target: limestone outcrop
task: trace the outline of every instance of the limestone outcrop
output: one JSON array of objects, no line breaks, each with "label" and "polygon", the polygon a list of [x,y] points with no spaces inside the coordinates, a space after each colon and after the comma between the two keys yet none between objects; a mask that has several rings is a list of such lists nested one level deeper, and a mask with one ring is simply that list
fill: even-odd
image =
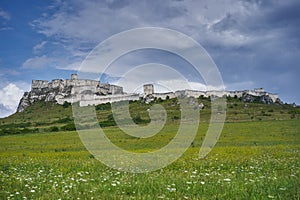
[{"label": "limestone outcrop", "polygon": [[279,99],[277,94],[269,93],[262,88],[257,88],[253,90],[231,91],[208,91],[186,90],[182,90],[174,92],[160,93],[155,93],[153,84],[148,84],[144,85],[144,94],[127,94],[123,92],[123,88],[120,86],[104,83],[94,80],[78,79],[77,74],[72,74],[70,79],[62,80],[64,79],[55,79],[50,82],[43,80],[33,80],[32,82],[31,91],[25,92],[21,100],[17,109],[17,112],[21,112],[37,101],[45,101],[57,103],[59,104],[79,102],[80,106],[96,105],[109,102],[115,102],[127,100],[136,100],[143,99],[147,104],[157,98],[166,99],[180,97],[192,97],[197,98],[201,96],[206,97],[225,97],[239,98],[244,102],[258,102],[268,104],[277,103],[282,105],[282,101]]},{"label": "limestone outcrop", "polygon": [[98,82],[100,81],[82,79],[78,79],[76,74],[72,74],[70,79],[62,80],[64,79],[55,79],[50,82],[43,80],[33,80],[32,82],[31,91],[25,92],[17,108],[17,112],[21,112],[25,110],[28,106],[32,105],[35,101],[45,101],[54,102],[59,104],[63,104],[65,102],[73,103],[82,100],[91,100],[100,99],[105,96],[109,96],[112,98],[117,95],[118,96],[123,95],[123,88],[119,86]]}]

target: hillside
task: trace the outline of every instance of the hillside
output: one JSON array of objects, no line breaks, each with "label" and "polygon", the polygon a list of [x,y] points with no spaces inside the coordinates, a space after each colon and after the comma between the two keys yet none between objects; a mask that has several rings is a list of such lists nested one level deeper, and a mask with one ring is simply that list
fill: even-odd
[{"label": "hillside", "polygon": [[[289,105],[270,105],[258,103],[243,103],[240,99],[228,99],[227,118],[221,135],[215,147],[204,159],[199,159],[199,150],[206,132],[210,115],[210,99],[197,99],[205,105],[204,109],[200,111],[201,121],[197,134],[188,150],[177,160],[169,166],[149,173],[135,174],[116,170],[106,166],[87,150],[76,131],[68,131],[75,129],[72,120],[72,109],[70,104],[59,105],[50,103],[40,102],[28,107],[25,111],[0,120],[2,134],[8,134],[0,137],[0,199],[170,199],[299,199],[300,153],[300,125],[299,108],[294,108]],[[104,126],[103,130],[111,142],[125,150],[138,153],[153,152],[169,144],[178,128],[180,110],[175,98],[163,101],[156,100],[167,109],[168,119],[165,127],[155,136],[147,138],[136,138],[126,134],[114,125],[110,109],[110,103],[96,106],[99,123]],[[130,102],[131,114],[136,123],[143,125],[149,122],[147,110],[151,105],[138,101]],[[109,148],[107,154],[114,156]]]},{"label": "hillside", "polygon": [[[70,103],[65,103],[61,105],[50,102],[39,101],[28,107],[22,112],[18,112],[6,118],[0,119],[0,135],[37,132],[55,132],[60,130],[65,131],[75,130],[73,119],[72,107]],[[252,103],[245,103],[240,100],[242,99],[227,97],[227,111],[226,122],[259,121],[281,120],[298,119],[300,118],[300,106],[296,107],[286,104],[274,104]],[[148,104],[138,101],[130,101],[130,111],[132,119],[138,124],[147,124],[150,119],[147,111],[152,105],[157,103],[163,105],[167,112],[167,124],[178,124],[180,119],[180,108],[175,97],[174,99],[163,100],[159,99]],[[99,123],[102,127],[113,126],[115,125],[112,114],[110,103],[95,106]],[[202,123],[208,123],[210,118],[210,98],[200,97],[198,99],[198,103],[203,103],[204,107],[200,112],[200,119]],[[88,124],[88,118],[87,120],[87,128],[93,124]]]}]

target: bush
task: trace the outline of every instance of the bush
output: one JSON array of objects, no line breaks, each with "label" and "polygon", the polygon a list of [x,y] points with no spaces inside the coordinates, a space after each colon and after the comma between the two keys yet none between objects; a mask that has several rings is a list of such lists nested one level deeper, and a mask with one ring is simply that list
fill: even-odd
[{"label": "bush", "polygon": [[100,104],[96,106],[95,107],[96,110],[111,110],[111,104],[109,103],[105,103],[107,104]]},{"label": "bush", "polygon": [[105,121],[99,122],[99,125],[102,127],[116,126],[116,122],[113,120],[114,121],[107,120]]},{"label": "bush", "polygon": [[70,123],[66,125],[62,127],[61,126],[61,130],[68,131],[72,131],[76,130],[75,124],[74,123]]},{"label": "bush", "polygon": [[175,120],[179,120],[181,118],[178,116],[173,116],[172,118],[173,122]]},{"label": "bush", "polygon": [[141,119],[140,115],[136,115],[133,119],[134,122],[137,123],[137,124],[142,122],[142,117]]},{"label": "bush", "polygon": [[57,126],[53,126],[48,129],[50,132],[55,132],[59,131],[59,128]]},{"label": "bush", "polygon": [[65,108],[69,108],[67,107],[71,106],[71,103],[69,103],[65,101],[63,104],[64,109]]}]

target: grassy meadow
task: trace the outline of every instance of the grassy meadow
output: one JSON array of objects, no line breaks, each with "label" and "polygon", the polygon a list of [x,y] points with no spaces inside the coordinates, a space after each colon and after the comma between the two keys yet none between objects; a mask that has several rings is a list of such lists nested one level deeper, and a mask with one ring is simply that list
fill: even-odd
[{"label": "grassy meadow", "polygon": [[[199,99],[206,107],[200,111],[201,122],[194,142],[181,158],[165,168],[153,172],[141,174],[134,174],[109,168],[96,159],[86,150],[74,128],[71,106],[67,104],[63,106],[42,102],[33,105],[25,111],[0,120],[0,199],[300,199],[300,124],[299,107],[295,108],[289,105],[268,105],[256,103],[246,104],[237,99],[228,99],[227,106],[227,118],[220,138],[217,144],[204,160],[197,157],[208,126],[210,117],[210,104],[208,99]],[[98,121],[109,139],[116,145],[129,151],[138,152],[145,150],[149,151],[161,148],[172,139],[180,121],[180,109],[174,98],[166,101],[156,101],[166,108],[168,116],[166,125],[157,135],[146,139],[138,139],[125,134],[114,124],[109,104],[101,105],[96,107]],[[149,122],[147,110],[151,105],[137,101],[130,104],[130,113],[136,123],[143,125]],[[86,127],[93,127],[89,123],[87,118]]]}]

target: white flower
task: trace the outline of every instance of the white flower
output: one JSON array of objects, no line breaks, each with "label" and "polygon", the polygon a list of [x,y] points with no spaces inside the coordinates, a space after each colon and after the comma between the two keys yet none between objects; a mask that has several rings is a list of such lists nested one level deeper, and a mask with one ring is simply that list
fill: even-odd
[{"label": "white flower", "polygon": [[206,183],[203,181],[199,182],[203,185]]},{"label": "white flower", "polygon": [[176,192],[176,188],[171,188],[167,187],[167,191],[168,190],[171,192]]},{"label": "white flower", "polygon": [[36,191],[32,189],[32,190],[29,191],[32,193],[34,193]]},{"label": "white flower", "polygon": [[222,180],[225,180],[223,181],[229,182],[232,180],[230,178],[226,178]]}]

